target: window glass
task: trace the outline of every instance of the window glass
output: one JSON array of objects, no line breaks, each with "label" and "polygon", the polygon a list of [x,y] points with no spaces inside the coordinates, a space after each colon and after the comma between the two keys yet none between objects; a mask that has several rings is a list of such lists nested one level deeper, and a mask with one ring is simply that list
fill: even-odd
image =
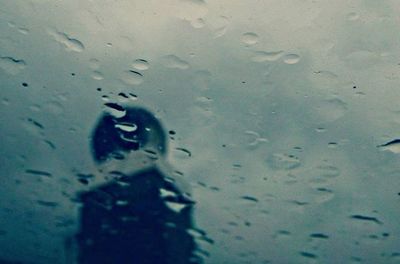
[{"label": "window glass", "polygon": [[399,165],[400,141],[400,67],[399,2],[395,0],[376,1],[372,0],[270,0],[266,1],[214,0],[68,0],[15,0],[0,2],[0,157],[0,259],[14,263],[70,263],[73,247],[66,247],[66,241],[79,231],[81,204],[76,195],[110,181],[100,175],[91,155],[92,132],[101,114],[119,106],[128,105],[147,108],[161,122],[168,136],[167,158],[183,189],[188,188],[195,203],[192,217],[199,234],[194,235],[203,263],[396,263],[400,261],[399,236],[400,169]]}]

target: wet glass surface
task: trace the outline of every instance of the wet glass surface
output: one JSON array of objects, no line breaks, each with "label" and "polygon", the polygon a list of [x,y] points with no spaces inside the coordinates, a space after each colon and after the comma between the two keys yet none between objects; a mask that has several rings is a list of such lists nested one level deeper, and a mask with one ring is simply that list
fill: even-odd
[{"label": "wet glass surface", "polygon": [[[399,165],[400,141],[400,37],[398,33],[400,4],[395,0],[376,1],[280,0],[257,1],[197,0],[134,1],[130,0],[28,0],[0,1],[0,145],[0,200],[0,263],[72,263],[77,248],[65,245],[79,232],[82,206],[79,195],[115,180],[104,174],[93,160],[91,147],[92,133],[102,113],[123,117],[126,105],[146,108],[158,118],[168,135],[167,159],[173,168],[172,176],[179,187],[190,192],[194,201],[193,224],[186,232],[196,241],[198,255],[207,263],[400,263],[400,257],[400,169]],[[118,124],[117,129],[130,133],[139,129],[129,122]],[[158,156],[153,150],[146,150],[149,157]],[[168,189],[159,195],[171,195]]]}]

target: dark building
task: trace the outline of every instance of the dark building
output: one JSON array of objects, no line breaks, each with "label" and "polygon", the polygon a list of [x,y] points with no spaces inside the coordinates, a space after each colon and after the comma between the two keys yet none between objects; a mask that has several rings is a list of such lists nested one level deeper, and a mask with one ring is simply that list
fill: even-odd
[{"label": "dark building", "polygon": [[79,250],[78,262],[82,264],[109,263],[117,264],[130,263],[134,264],[149,263],[164,264],[171,263],[201,263],[201,259],[196,254],[196,246],[195,241],[189,231],[193,228],[192,219],[193,202],[188,194],[179,188],[165,167],[166,136],[160,122],[148,111],[140,108],[124,107],[112,105],[122,112],[124,116],[116,117],[111,114],[103,114],[93,132],[92,143],[93,156],[100,169],[109,181],[91,190],[80,194],[79,198],[82,203],[80,218],[80,230],[77,236]]}]

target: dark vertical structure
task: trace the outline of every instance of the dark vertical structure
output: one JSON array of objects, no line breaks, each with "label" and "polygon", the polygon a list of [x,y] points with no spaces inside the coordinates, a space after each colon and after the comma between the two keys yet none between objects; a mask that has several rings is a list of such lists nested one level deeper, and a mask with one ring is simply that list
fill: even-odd
[{"label": "dark vertical structure", "polygon": [[[192,226],[191,216],[193,208],[193,203],[156,164],[157,159],[163,159],[167,150],[166,143],[166,135],[159,121],[149,111],[139,108],[127,107],[123,109],[125,113],[122,117],[116,117],[110,114],[104,114],[99,120],[94,130],[91,142],[94,159],[100,165],[116,160],[120,161],[129,158],[135,157],[135,153],[151,154],[147,161],[150,165],[129,174],[116,170],[107,173],[112,174],[112,180],[87,192],[81,193],[79,197],[83,205],[81,210],[80,221],[80,230],[77,236],[79,250],[78,263],[83,264],[122,264],[126,263],[135,264],[168,264],[198,263],[202,262],[195,254],[196,246],[195,241],[188,231]],[[178,205],[181,210],[174,210],[169,204]],[[151,146],[151,150],[146,149]]]}]

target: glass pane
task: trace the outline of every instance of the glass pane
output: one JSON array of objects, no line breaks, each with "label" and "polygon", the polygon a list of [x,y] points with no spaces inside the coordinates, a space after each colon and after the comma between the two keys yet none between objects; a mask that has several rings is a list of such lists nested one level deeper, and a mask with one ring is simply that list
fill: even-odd
[{"label": "glass pane", "polygon": [[[137,158],[114,156],[115,162],[106,169],[92,158],[94,131],[102,116],[111,115],[118,123],[113,131],[136,133],[154,116],[163,127],[147,139],[156,150],[142,148],[141,141],[134,138],[129,148],[144,151],[150,162],[168,164],[169,173],[161,173],[160,197],[168,206],[185,196],[192,211],[188,215],[192,222],[180,227],[197,244],[175,252],[177,244],[189,245],[184,235],[170,235],[154,253],[185,254],[191,251],[192,262],[217,263],[400,263],[399,213],[400,171],[399,165],[400,141],[399,71],[400,67],[399,1],[359,0],[355,1],[289,0],[248,1],[216,0],[117,0],[75,0],[63,1],[41,0],[14,0],[0,2],[0,107],[1,113],[0,258],[2,263],[75,263],[82,251],[75,235],[82,234],[85,203],[79,196],[118,181],[110,176],[111,167],[118,172],[131,172],[137,169]],[[142,127],[121,118],[131,111],[129,107],[147,109],[150,113]],[[161,146],[162,130],[167,134],[167,145],[163,151]],[[124,200],[112,201],[124,207]],[[172,188],[162,189],[170,180]]]}]

